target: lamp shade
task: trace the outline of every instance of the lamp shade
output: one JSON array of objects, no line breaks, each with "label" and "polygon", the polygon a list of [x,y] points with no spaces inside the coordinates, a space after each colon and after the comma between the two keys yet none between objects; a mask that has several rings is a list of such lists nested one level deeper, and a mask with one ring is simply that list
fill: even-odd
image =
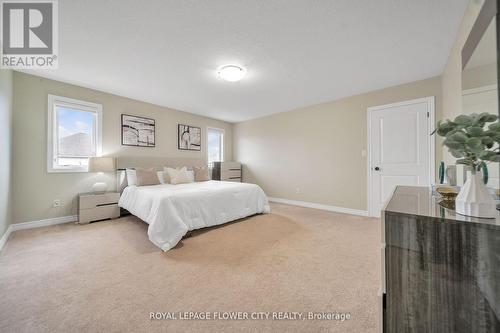
[{"label": "lamp shade", "polygon": [[89,158],[89,164],[88,171],[91,172],[111,172],[115,171],[115,162],[114,158],[110,157],[93,157]]}]

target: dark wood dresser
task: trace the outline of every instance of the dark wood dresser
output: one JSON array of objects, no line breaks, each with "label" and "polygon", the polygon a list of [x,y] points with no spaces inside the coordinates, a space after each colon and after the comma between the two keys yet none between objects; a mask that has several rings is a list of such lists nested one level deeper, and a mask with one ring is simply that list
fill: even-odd
[{"label": "dark wood dresser", "polygon": [[382,213],[383,273],[382,286],[383,332],[435,332],[439,333],[454,332],[500,332],[500,218],[492,219],[479,219],[462,216],[439,206],[439,196],[433,194],[429,187],[398,187]]}]

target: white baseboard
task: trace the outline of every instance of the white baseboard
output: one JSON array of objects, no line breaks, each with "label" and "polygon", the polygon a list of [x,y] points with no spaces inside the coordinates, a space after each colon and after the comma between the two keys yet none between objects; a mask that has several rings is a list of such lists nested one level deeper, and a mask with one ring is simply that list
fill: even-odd
[{"label": "white baseboard", "polygon": [[363,216],[368,216],[368,212],[364,210],[360,210],[342,207],[339,207],[321,204],[302,201],[293,200],[285,199],[280,198],[268,197],[268,200],[272,202],[279,203],[303,207],[316,209],[347,214]]},{"label": "white baseboard", "polygon": [[9,237],[12,232],[11,226],[9,224],[9,226],[3,235],[0,240],[0,251],[2,250],[7,241]]},{"label": "white baseboard", "polygon": [[19,230],[31,229],[41,227],[60,224],[74,222],[78,221],[78,215],[68,216],[47,219],[20,223],[11,224],[9,226],[0,240],[0,251],[2,250],[9,237],[12,232]]},{"label": "white baseboard", "polygon": [[20,223],[11,224],[10,227],[12,227],[12,231],[13,231],[36,228],[45,226],[61,224],[66,223],[74,222],[78,221],[78,217],[79,216],[76,215],[72,216],[67,216],[47,219]]}]

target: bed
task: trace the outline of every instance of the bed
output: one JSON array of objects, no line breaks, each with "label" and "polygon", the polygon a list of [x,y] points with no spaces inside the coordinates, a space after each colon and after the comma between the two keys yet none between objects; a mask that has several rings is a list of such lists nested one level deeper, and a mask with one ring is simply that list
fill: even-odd
[{"label": "bed", "polygon": [[268,200],[264,192],[259,186],[254,184],[218,181],[206,181],[174,185],[170,184],[164,184],[148,186],[124,186],[121,190],[122,194],[119,201],[119,205],[148,224],[148,236],[151,242],[164,251],[172,249],[189,231],[222,224],[253,215],[270,212]]}]

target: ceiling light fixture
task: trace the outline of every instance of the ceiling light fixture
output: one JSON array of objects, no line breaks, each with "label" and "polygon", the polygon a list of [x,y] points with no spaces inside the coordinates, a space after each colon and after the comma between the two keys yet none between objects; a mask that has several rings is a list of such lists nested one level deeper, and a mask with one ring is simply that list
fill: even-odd
[{"label": "ceiling light fixture", "polygon": [[236,82],[240,80],[245,76],[246,72],[247,71],[243,68],[235,65],[226,65],[221,67],[218,71],[219,76],[226,81],[231,82]]}]

